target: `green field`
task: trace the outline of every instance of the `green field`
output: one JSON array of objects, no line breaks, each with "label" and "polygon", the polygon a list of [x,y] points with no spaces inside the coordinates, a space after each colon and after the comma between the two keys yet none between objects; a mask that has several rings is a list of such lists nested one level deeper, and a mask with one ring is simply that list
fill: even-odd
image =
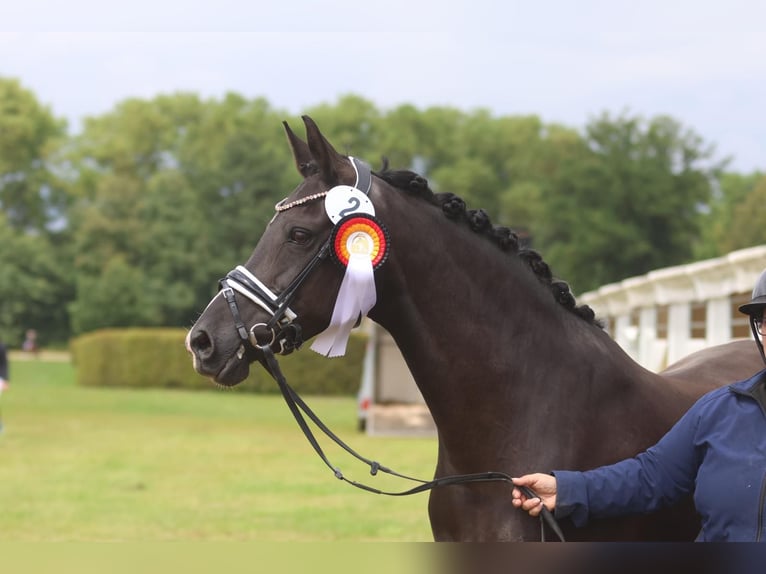
[{"label": "green field", "polygon": [[[73,368],[68,362],[11,360],[11,387],[0,399],[4,429],[0,436],[0,540],[5,542],[48,541],[100,542],[107,541],[430,541],[426,493],[400,499],[362,492],[336,480],[309,446],[279,395],[267,396],[213,389],[209,392],[83,388],[75,385]],[[356,431],[355,401],[350,398],[304,397],[316,412],[342,437],[361,453],[401,472],[425,478],[432,476],[436,452],[436,439],[367,437]],[[389,477],[371,478],[365,468],[323,441],[328,456],[351,478],[398,491],[410,486]]]}]

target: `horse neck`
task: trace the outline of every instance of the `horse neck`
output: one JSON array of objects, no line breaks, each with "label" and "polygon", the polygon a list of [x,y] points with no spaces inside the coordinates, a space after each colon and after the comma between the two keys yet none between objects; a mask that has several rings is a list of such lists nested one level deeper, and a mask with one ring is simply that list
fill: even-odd
[{"label": "horse neck", "polygon": [[[551,294],[518,256],[503,252],[485,237],[449,220],[437,210],[421,205],[410,205],[395,212],[381,215],[384,221],[396,221],[396,227],[391,229],[392,252],[381,273],[379,301],[369,316],[388,330],[396,341],[440,429],[456,427],[450,422],[468,412],[485,414],[484,420],[501,420],[510,427],[526,417],[512,417],[512,412],[545,404],[549,416],[560,416],[553,409],[570,409],[595,391],[595,386],[608,386],[618,379],[621,388],[650,375],[633,362],[598,327],[591,325],[556,302]],[[571,396],[557,402],[551,400],[551,389]]]},{"label": "horse neck", "polygon": [[[502,261],[506,270],[498,271],[497,256],[514,257],[475,249],[461,258],[453,247],[443,258],[435,253],[429,269],[430,254],[408,261],[399,274],[402,279],[395,287],[383,285],[382,300],[370,316],[389,331],[396,341],[426,399],[434,388],[440,398],[448,391],[453,397],[474,393],[479,387],[484,397],[501,398],[513,386],[534,384],[529,378],[531,368],[537,378],[548,373],[553,376],[561,365],[551,358],[556,357],[564,361],[584,352],[583,333],[594,329],[559,305],[520,260]],[[433,239],[432,245],[449,245]],[[487,242],[484,248],[497,249]],[[389,292],[397,293],[395,297],[386,297]],[[454,380],[455,388],[446,389]]]},{"label": "horse neck", "polygon": [[[523,354],[532,344],[566,348],[572,344],[561,342],[562,331],[584,327],[586,323],[556,303],[551,295],[519,257],[502,251],[486,237],[470,230],[466,225],[450,221],[438,209],[420,200],[403,196],[393,213],[387,211],[380,217],[385,221],[396,221],[391,230],[391,255],[381,271],[379,301],[370,316],[390,332],[397,342],[417,380],[440,376],[460,369],[490,371],[512,375],[514,370],[525,368]],[[422,365],[424,373],[417,372]]]}]

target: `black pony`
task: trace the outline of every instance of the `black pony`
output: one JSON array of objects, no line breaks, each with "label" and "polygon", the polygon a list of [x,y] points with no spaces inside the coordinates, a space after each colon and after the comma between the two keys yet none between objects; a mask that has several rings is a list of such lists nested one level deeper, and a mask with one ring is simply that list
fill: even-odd
[{"label": "black pony", "polygon": [[[432,414],[438,430],[436,477],[490,471],[516,476],[540,469],[587,469],[632,456],[657,441],[699,395],[716,386],[750,375],[763,366],[752,342],[743,341],[701,352],[659,375],[638,366],[602,329],[587,306],[577,306],[567,284],[553,279],[547,265],[535,251],[520,249],[516,235],[506,228],[493,226],[484,212],[467,210],[462,200],[451,194],[433,194],[423,178],[407,170],[370,174],[358,160],[338,154],[310,118],[306,117],[307,142],[285,127],[302,182],[282,203],[245,265],[232,272],[186,338],[197,370],[224,385],[235,385],[247,377],[251,361],[265,361],[259,345],[286,353],[328,328],[347,269],[337,263],[337,237],[347,218],[330,221],[327,193],[340,185],[351,203],[365,201],[342,186],[352,186],[365,195],[373,207],[356,213],[386,251],[385,262],[363,273],[374,273],[374,304],[367,315],[393,335]],[[436,540],[540,540],[539,523],[511,505],[510,486],[499,482],[442,487],[430,492],[429,511],[433,534]],[[563,523],[568,540],[693,540],[699,527],[690,499],[686,504],[650,515],[597,521],[582,529]]]}]

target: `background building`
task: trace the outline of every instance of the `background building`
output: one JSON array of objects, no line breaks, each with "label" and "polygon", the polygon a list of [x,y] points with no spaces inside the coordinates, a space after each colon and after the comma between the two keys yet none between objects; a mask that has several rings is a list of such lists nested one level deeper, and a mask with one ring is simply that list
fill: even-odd
[{"label": "background building", "polygon": [[731,252],[723,257],[652,271],[646,274],[603,286],[597,290],[582,294],[577,301],[590,305],[599,317],[605,321],[608,332],[638,363],[651,370],[658,371],[687,355],[708,346],[725,343],[735,339],[752,337],[747,318],[738,311],[738,306],[750,299],[753,287],[760,274],[766,267],[766,245]]}]

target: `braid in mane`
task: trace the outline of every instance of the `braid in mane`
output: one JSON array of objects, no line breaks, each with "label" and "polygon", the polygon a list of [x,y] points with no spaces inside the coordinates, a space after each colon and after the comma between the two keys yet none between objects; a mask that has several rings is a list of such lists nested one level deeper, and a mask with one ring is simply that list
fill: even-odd
[{"label": "braid in mane", "polygon": [[554,278],[549,266],[537,251],[520,247],[518,236],[509,228],[492,224],[486,211],[482,209],[467,209],[464,200],[452,193],[434,193],[430,188],[426,179],[416,173],[406,170],[388,170],[384,164],[384,170],[374,174],[395,187],[425,200],[440,207],[445,215],[451,220],[464,222],[475,232],[486,235],[503,251],[517,254],[527,265],[543,285],[547,287],[556,301],[564,307],[589,323],[602,327],[602,323],[596,319],[594,311],[587,305],[578,306],[569,286],[566,282]]}]

